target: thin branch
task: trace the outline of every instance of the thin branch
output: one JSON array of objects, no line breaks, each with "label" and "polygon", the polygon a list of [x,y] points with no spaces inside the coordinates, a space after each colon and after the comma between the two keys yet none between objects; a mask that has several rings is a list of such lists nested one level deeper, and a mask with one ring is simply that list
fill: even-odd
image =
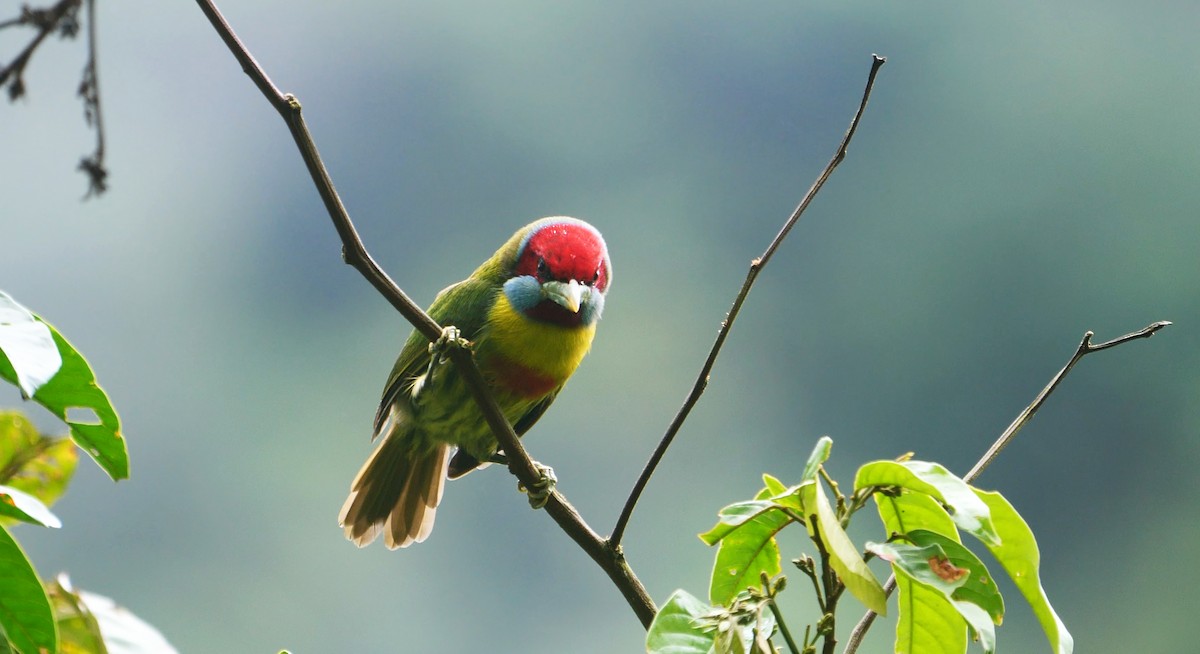
[{"label": "thin branch", "polygon": [[[302,117],[300,103],[293,95],[280,92],[235,33],[232,28],[211,0],[197,0],[198,5],[246,73],[285,121],[299,149],[315,185],[343,243],[343,259],[363,275],[415,328],[432,341],[441,335],[442,328],[414,303],[370,257],[339,197]],[[657,609],[645,588],[631,570],[618,546],[611,546],[591,529],[557,489],[551,494],[545,509],[558,524],[610,577],[644,626],[648,627]],[[483,414],[508,458],[508,469],[528,488],[537,485],[540,475],[492,396],[470,352],[462,348],[450,348],[449,355],[463,375]]]},{"label": "thin branch", "polygon": [[1031,419],[1078,361],[1088,354],[1110,348],[1132,340],[1149,337],[1172,323],[1168,321],[1160,321],[1151,324],[1142,329],[1097,345],[1091,344],[1091,338],[1095,335],[1090,331],[1086,332],[1076,351],[1066,365],[1056,374],[1042,391],[1035,397],[1034,401],[1019,414],[981,458],[963,478],[968,483],[974,481],[995,459],[1017,434]]},{"label": "thin branch", "polygon": [[764,252],[760,257],[752,261],[746,278],[719,330],[716,340],[689,394],[648,461],[636,482],[618,518],[609,540],[613,546],[619,546],[634,509],[649,480],[668,448],[707,386],[715,361],[750,290],[759,273],[765,266],[834,170],[844,158],[848,147],[866,107],[878,71],[887,59],[874,54],[872,65],[860,104],[836,153]]},{"label": "thin branch", "polygon": [[[55,4],[41,10],[23,6],[18,17],[0,22],[0,29],[19,26],[32,26],[38,31],[26,46],[6,65],[0,67],[0,86],[6,85],[10,101],[14,101],[25,94],[24,72],[36,50],[51,33],[58,32],[62,38],[74,38],[79,32],[78,11],[83,0],[60,0]],[[88,0],[88,57],[77,93],[83,100],[85,119],[88,125],[96,130],[96,148],[79,162],[78,169],[87,174],[90,185],[85,198],[101,194],[106,190],[107,169],[104,164],[104,129],[102,120],[98,76],[95,0]]]},{"label": "thin branch", "polygon": [[802,650],[795,642],[787,626],[782,613],[778,607],[774,598],[772,596],[768,601],[768,605],[784,638],[786,643],[793,654],[801,654]]},{"label": "thin branch", "polygon": [[[995,459],[1017,434],[1030,420],[1076,364],[1088,354],[1104,350],[1133,340],[1150,337],[1172,323],[1168,321],[1157,321],[1141,329],[1097,345],[1091,343],[1093,332],[1086,332],[1081,342],[1068,362],[1050,381],[1035,398],[1032,403],[1021,412],[963,478],[968,483],[973,482]],[[868,610],[856,625],[849,636],[843,654],[855,654],[866,632],[873,623],[876,615],[873,611]],[[895,576],[891,575],[884,586],[885,596],[890,596],[896,586]]]},{"label": "thin branch", "polygon": [[[51,33],[60,28],[60,23],[75,12],[79,7],[81,0],[62,0],[48,9],[37,10],[24,8],[18,18],[4,22],[3,27],[26,25],[32,25],[39,29],[37,33],[9,64],[0,68],[0,87],[8,83],[8,93],[10,101],[22,97],[25,92],[23,77],[24,71],[32,55],[41,44]],[[75,28],[66,27],[61,31],[66,36],[74,36]]]},{"label": "thin branch", "polygon": [[105,148],[105,138],[101,107],[98,74],[96,36],[95,0],[87,0],[88,22],[88,58],[84,68],[83,78],[78,90],[78,95],[83,98],[86,122],[96,130],[96,146],[92,154],[83,158],[78,166],[89,177],[89,188],[85,197],[100,195],[107,190],[107,181],[108,172],[104,164]]}]

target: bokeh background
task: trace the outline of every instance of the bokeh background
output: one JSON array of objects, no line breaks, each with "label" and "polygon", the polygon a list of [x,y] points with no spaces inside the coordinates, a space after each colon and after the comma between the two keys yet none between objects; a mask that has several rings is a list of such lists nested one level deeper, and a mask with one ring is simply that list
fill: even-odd
[{"label": "bokeh background", "polygon": [[[600,226],[612,250],[616,279],[592,355],[527,441],[534,457],[555,467],[562,489],[598,531],[608,532],[637,473],[686,393],[743,276],[833,152],[859,99],[873,51],[889,57],[849,155],[759,281],[715,370],[710,388],[650,485],[626,536],[627,557],[660,603],[678,586],[704,596],[713,553],[696,539],[722,505],[754,494],[762,471],[793,481],[818,436],[834,437],[833,473],[848,483],[858,463],[912,451],[963,472],[1069,357],[1086,329],[1106,340],[1163,318],[1177,323],[1158,336],[1087,358],[979,484],[1005,492],[1031,524],[1042,544],[1044,584],[1082,652],[1185,651],[1194,646],[1192,605],[1178,600],[1197,584],[1198,430],[1200,148],[1196,2],[918,3],[848,2],[287,2],[221,3],[230,20],[281,88],[296,93],[338,187],[373,255],[420,304],[468,273],[516,228],[541,215],[574,214]],[[27,70],[28,97],[0,107],[0,287],[57,325],[90,360],[124,418],[133,478],[115,485],[87,461],[58,507],[62,530],[16,529],[41,573],[68,570],[76,585],[113,597],[161,629],[182,652],[639,652],[643,631],[605,576],[543,514],[532,512],[498,467],[450,484],[431,540],[402,552],[350,546],[334,522],[350,481],[369,451],[369,429],[381,385],[408,327],[349,266],[283,123],[250,83],[192,2],[99,3],[100,74],[112,191],[88,202],[75,162],[92,147],[74,92],[84,60],[84,42],[48,42]],[[999,642],[1005,652],[1047,651],[1030,611],[1013,592]],[[884,652],[892,642],[888,624],[877,625],[865,651]],[[793,598],[793,628],[812,620],[809,606]],[[23,405],[45,429],[60,430],[37,406]],[[0,32],[5,59],[25,40]],[[0,389],[0,406],[21,405],[16,389]],[[848,598],[842,636],[860,610]]]}]

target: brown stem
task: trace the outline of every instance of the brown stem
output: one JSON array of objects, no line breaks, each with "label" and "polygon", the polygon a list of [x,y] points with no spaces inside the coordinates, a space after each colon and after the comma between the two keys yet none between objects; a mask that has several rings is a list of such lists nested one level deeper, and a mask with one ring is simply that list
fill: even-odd
[{"label": "brown stem", "polygon": [[648,461],[630,493],[614,527],[609,540],[615,546],[619,546],[634,509],[649,480],[668,448],[707,386],[711,372],[717,357],[747,296],[759,273],[765,266],[834,170],[844,158],[849,144],[864,112],[879,69],[887,59],[874,54],[872,64],[860,104],[838,149],[830,161],[762,255],[752,261],[744,282],[719,330],[717,337],[690,392]]}]

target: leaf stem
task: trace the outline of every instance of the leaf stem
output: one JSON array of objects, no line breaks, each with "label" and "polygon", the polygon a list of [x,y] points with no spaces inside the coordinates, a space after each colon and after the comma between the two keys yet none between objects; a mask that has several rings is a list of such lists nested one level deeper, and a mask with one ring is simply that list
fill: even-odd
[{"label": "leaf stem", "polygon": [[797,645],[790,633],[783,616],[782,612],[777,605],[774,597],[771,597],[767,603],[774,617],[782,635],[790,650],[794,654],[801,654],[801,650]]}]

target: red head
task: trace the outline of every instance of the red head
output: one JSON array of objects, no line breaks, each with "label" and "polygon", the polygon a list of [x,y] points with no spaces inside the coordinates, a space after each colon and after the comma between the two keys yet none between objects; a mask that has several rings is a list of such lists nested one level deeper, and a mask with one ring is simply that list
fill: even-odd
[{"label": "red head", "polygon": [[570,326],[591,324],[600,317],[605,293],[611,281],[611,264],[603,237],[595,228],[583,221],[566,217],[552,217],[537,221],[530,225],[517,250],[513,276],[504,286],[506,296],[514,307],[535,319]]}]

